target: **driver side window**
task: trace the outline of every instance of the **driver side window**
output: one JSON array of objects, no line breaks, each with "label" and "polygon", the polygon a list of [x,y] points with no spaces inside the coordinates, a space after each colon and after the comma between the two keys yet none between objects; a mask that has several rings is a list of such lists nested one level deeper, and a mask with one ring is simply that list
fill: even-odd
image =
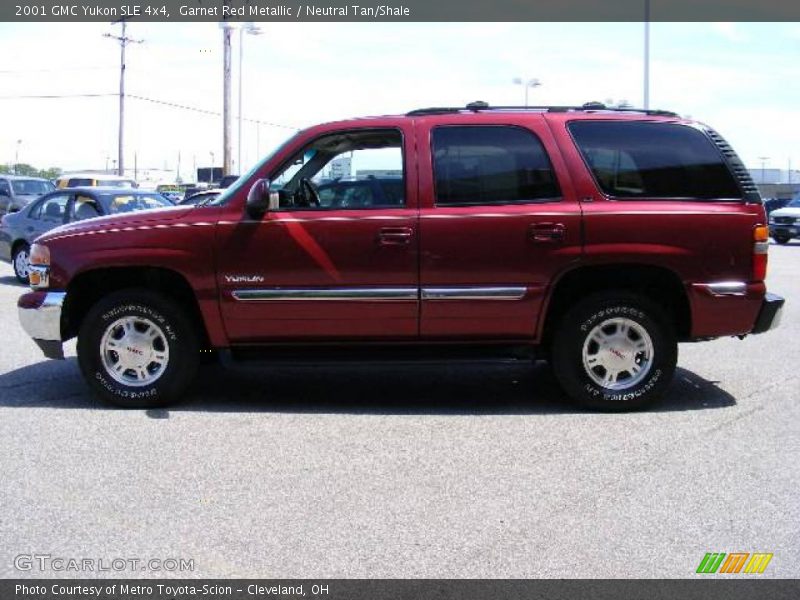
[{"label": "driver side window", "polygon": [[401,207],[405,205],[405,183],[401,133],[396,130],[365,130],[340,132],[318,138],[298,153],[271,179],[270,188],[279,192],[281,208],[287,210],[316,210],[363,209]]}]

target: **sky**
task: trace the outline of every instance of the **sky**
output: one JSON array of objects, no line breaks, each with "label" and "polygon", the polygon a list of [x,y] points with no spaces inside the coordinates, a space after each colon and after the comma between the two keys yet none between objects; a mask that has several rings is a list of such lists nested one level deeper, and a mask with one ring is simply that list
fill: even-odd
[{"label": "sky", "polygon": [[[269,124],[243,123],[241,172],[246,170],[299,128],[339,118],[398,113],[425,106],[462,105],[477,99],[494,104],[523,104],[524,88],[511,82],[516,77],[540,79],[542,86],[529,90],[530,104],[581,104],[588,101],[625,100],[638,107],[643,104],[643,24],[637,23],[261,23],[261,35],[244,36],[242,116]],[[726,137],[750,168],[800,168],[800,23],[652,23],[650,29],[650,104],[708,123]],[[0,163],[26,162],[40,168],[55,167],[67,170],[112,168],[117,152],[119,45],[102,34],[119,32],[119,26],[103,23],[1,23],[0,32]],[[193,168],[222,162],[222,117],[162,104],[170,103],[214,113],[222,112],[222,32],[217,23],[129,23],[128,36],[145,41],[128,46],[126,92],[126,167],[133,169],[135,156],[140,178],[174,180],[179,156],[182,179],[191,181]],[[237,159],[238,32],[233,42],[233,159]],[[19,96],[95,95],[99,97],[34,99]]]}]

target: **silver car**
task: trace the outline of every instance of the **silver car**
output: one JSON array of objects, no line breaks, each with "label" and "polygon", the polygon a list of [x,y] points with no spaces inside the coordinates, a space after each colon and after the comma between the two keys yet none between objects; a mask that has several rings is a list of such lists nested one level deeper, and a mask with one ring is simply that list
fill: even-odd
[{"label": "silver car", "polygon": [[30,247],[34,239],[49,230],[69,222],[113,214],[173,206],[172,202],[157,193],[132,189],[88,187],[86,188],[65,188],[54,191],[33,202],[18,212],[4,215],[0,221],[0,260],[12,263],[17,279],[24,284],[28,281]]},{"label": "silver car", "polygon": [[0,217],[6,214],[16,212],[20,210],[37,198],[49,192],[53,191],[55,187],[49,180],[40,178],[0,174]]}]

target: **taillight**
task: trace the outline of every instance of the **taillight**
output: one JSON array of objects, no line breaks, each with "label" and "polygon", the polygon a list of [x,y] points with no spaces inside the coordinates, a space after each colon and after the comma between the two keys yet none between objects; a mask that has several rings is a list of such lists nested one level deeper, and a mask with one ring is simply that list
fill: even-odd
[{"label": "taillight", "polygon": [[754,227],[753,232],[753,266],[752,281],[762,281],[766,279],[768,261],[769,235],[769,231],[768,226],[760,224]]}]

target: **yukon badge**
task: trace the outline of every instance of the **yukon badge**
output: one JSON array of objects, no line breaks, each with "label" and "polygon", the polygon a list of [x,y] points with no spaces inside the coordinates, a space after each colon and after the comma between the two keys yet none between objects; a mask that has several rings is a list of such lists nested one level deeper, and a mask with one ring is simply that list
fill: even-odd
[{"label": "yukon badge", "polygon": [[259,275],[225,275],[225,279],[226,283],[260,283],[264,282],[264,277]]}]

